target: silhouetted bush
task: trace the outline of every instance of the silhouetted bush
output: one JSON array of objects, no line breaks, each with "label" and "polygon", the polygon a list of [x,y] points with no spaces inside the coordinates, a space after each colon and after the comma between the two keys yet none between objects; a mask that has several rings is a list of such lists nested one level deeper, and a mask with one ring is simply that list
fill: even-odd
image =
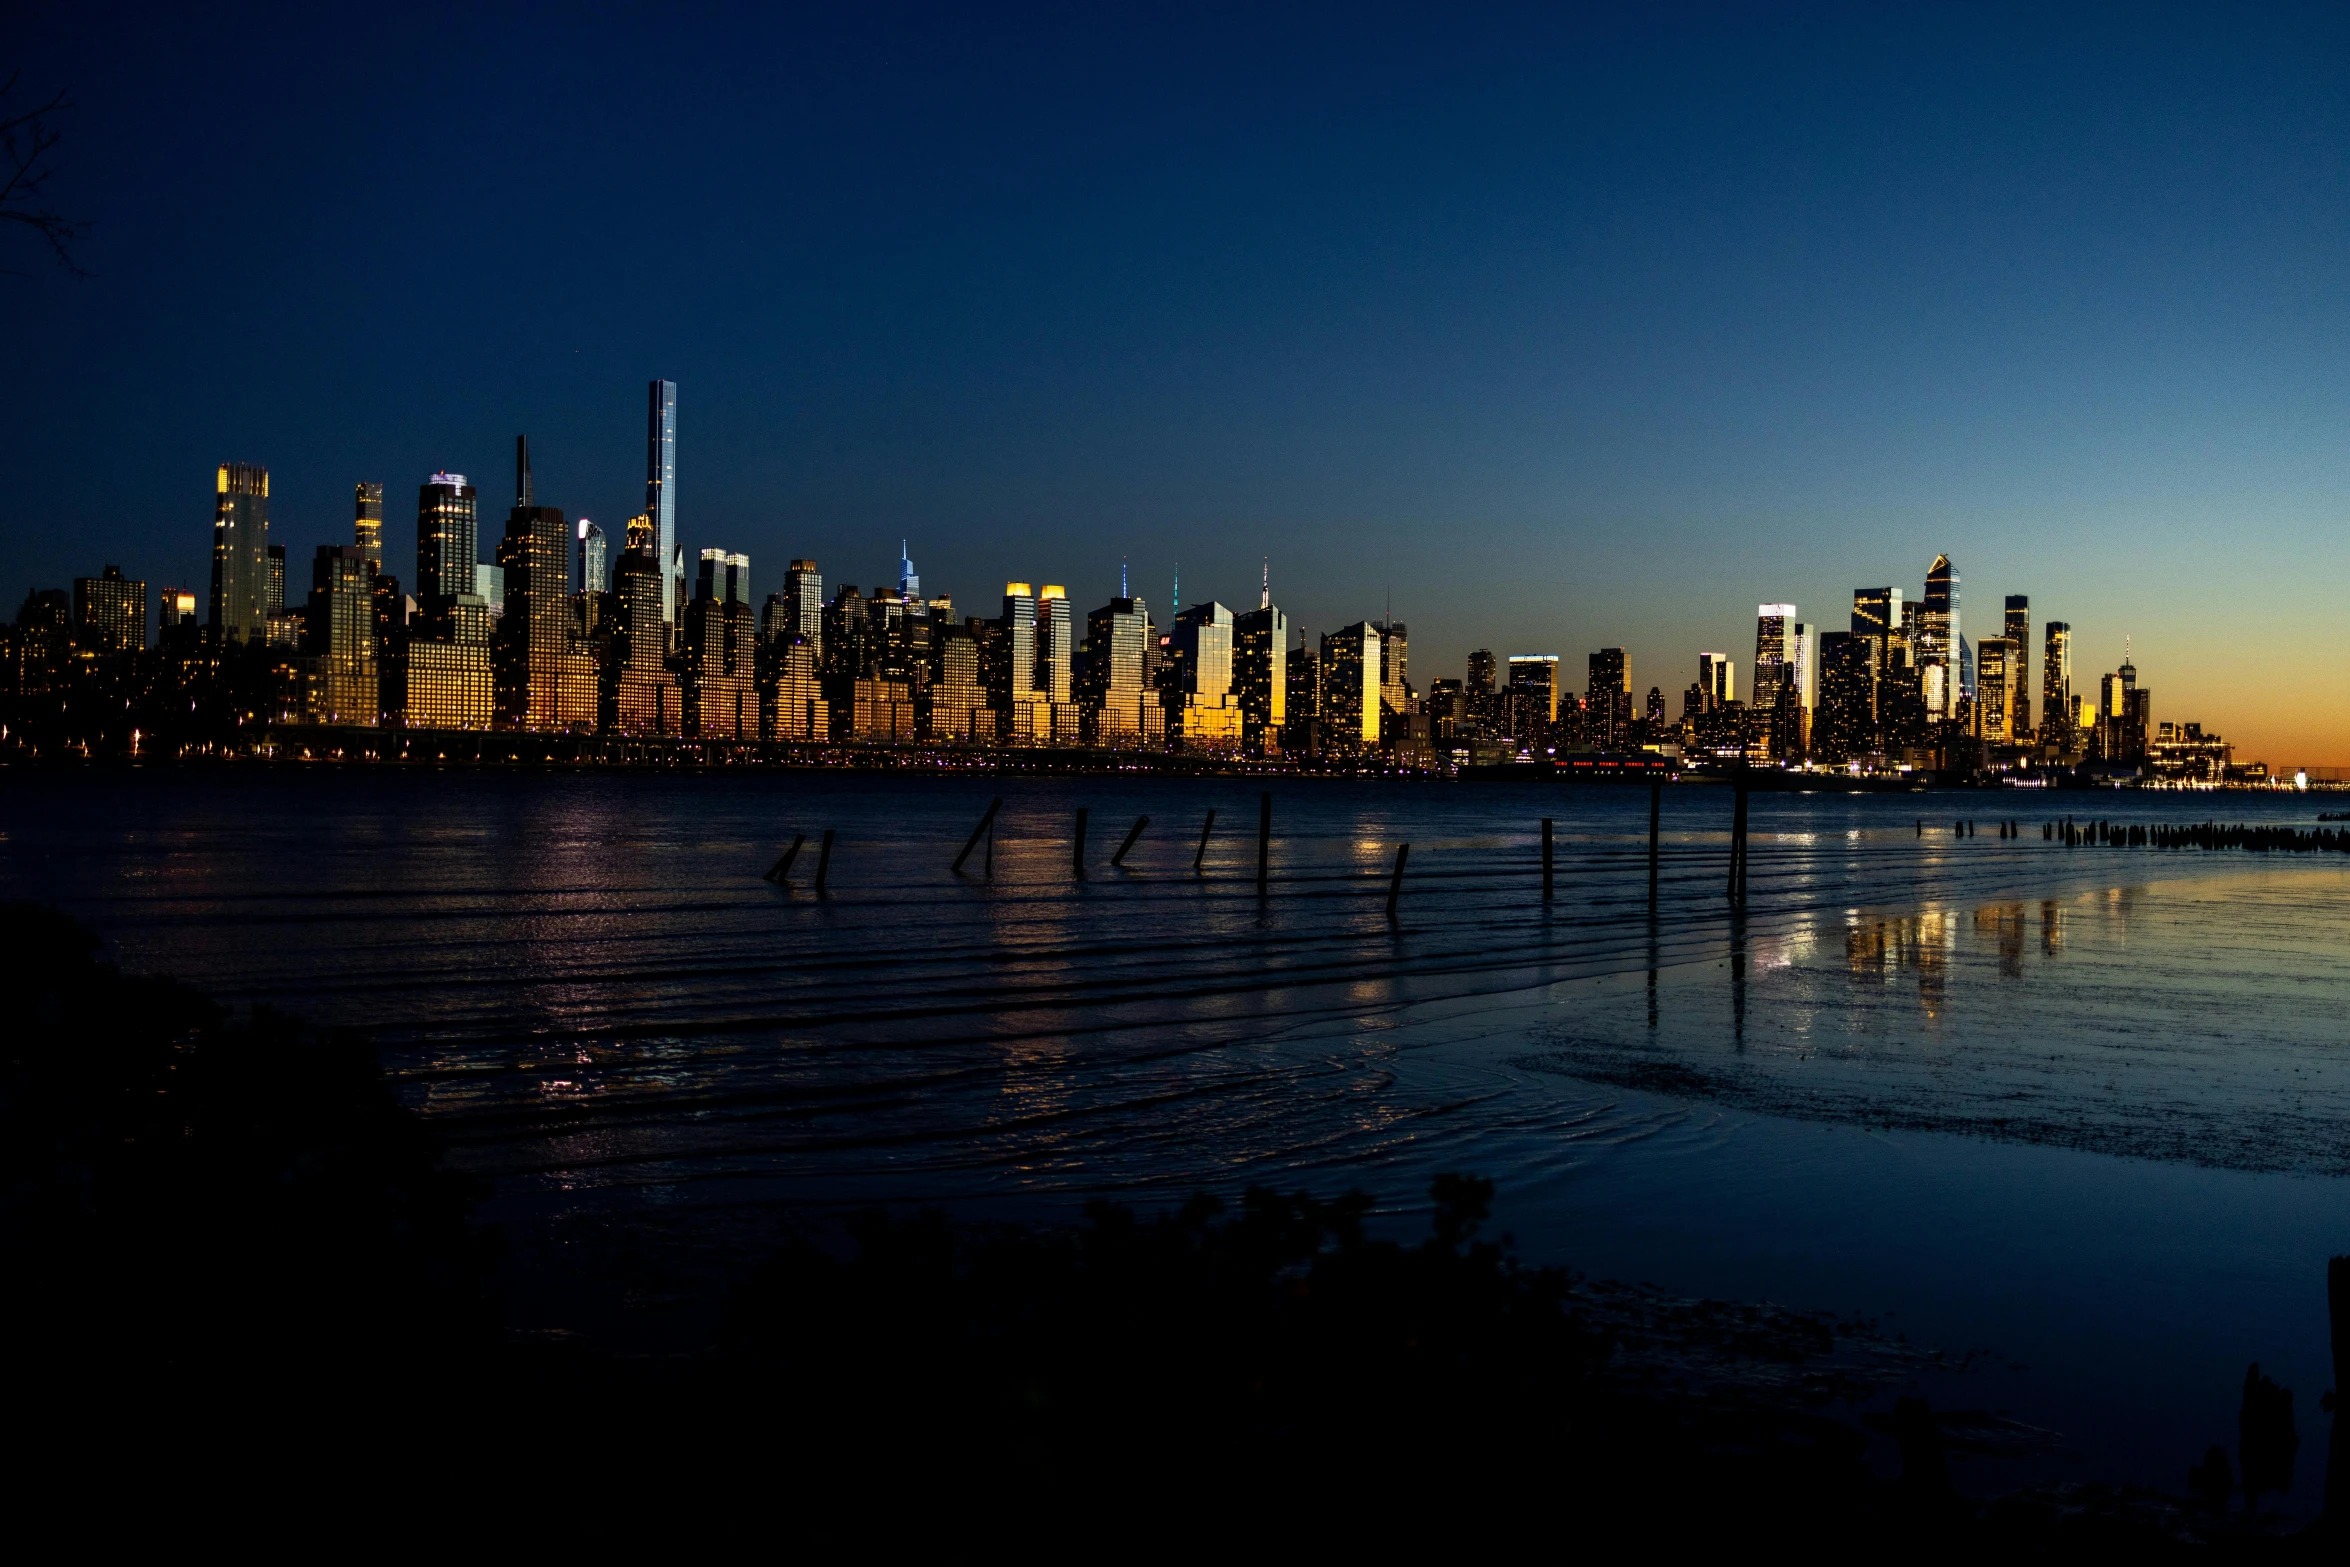
[{"label": "silhouetted bush", "polygon": [[96,939],[57,912],[19,903],[0,905],[0,948],[10,955],[0,1006],[7,1025],[0,1055],[0,1236],[11,1277],[5,1297],[14,1343],[40,1347],[29,1369],[35,1391],[75,1396],[205,1385],[249,1394],[307,1388],[330,1398],[491,1341],[484,1293],[487,1244],[468,1222],[477,1195],[471,1183],[440,1170],[425,1127],[391,1095],[370,1046],[349,1032],[316,1033],[262,1008],[243,1020],[173,980],[128,976],[96,958]]}]

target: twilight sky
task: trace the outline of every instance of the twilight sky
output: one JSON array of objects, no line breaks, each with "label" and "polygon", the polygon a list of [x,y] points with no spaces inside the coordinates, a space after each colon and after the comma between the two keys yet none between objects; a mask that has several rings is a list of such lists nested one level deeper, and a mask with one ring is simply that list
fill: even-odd
[{"label": "twilight sky", "polygon": [[1392,604],[1411,628],[1414,683],[1459,673],[1468,648],[1562,654],[1578,688],[1590,649],[1626,645],[1636,684],[1680,696],[1702,647],[1751,661],[1755,603],[1779,599],[1840,630],[1855,585],[1921,586],[1938,549],[1960,566],[1968,630],[1982,635],[2011,591],[2075,626],[2079,681],[2117,664],[2128,633],[2157,718],[2198,718],[2274,764],[2350,765],[2350,540],[2350,11],[2319,9],[1448,7],[726,10],[415,7],[149,11],[82,3],[21,8],[4,47],[34,91],[73,94],[57,202],[97,223],[80,283],[0,234],[10,366],[0,396],[16,548],[0,566],[4,606],[112,560],[157,585],[206,581],[213,466],[261,461],[273,472],[272,535],[296,561],[347,535],[352,481],[386,481],[390,569],[412,579],[414,487],[436,467],[467,471],[484,490],[486,541],[510,496],[512,436],[531,435],[539,500],[615,526],[642,506],[644,382],[678,380],[681,539],[748,551],[761,598],[793,554],[814,555],[831,583],[890,579],[903,534],[928,587],[989,613],[1006,577],[1066,583],[1083,609],[1115,592],[1121,554],[1160,618],[1178,559],[1186,599],[1254,605],[1261,555],[1292,621],[1317,634]]}]

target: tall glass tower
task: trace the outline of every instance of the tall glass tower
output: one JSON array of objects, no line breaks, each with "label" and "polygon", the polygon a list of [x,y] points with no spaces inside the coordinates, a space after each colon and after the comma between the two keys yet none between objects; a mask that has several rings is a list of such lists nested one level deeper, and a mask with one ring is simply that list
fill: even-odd
[{"label": "tall glass tower", "polygon": [[267,640],[266,591],[269,481],[265,466],[225,462],[218,467],[210,600],[211,635],[216,645]]},{"label": "tall glass tower", "polygon": [[368,577],[382,574],[382,543],[383,483],[362,481],[355,485],[355,512],[354,535],[355,546],[361,550],[368,564]]},{"label": "tall glass tower", "polygon": [[646,513],[654,524],[657,557],[666,586],[662,608],[663,621],[675,624],[685,598],[685,566],[676,531],[676,383],[656,379],[649,384]]},{"label": "tall glass tower", "polygon": [[418,514],[418,592],[420,599],[436,596],[450,600],[475,593],[477,584],[477,492],[463,474],[440,472],[431,475],[420,488]]}]

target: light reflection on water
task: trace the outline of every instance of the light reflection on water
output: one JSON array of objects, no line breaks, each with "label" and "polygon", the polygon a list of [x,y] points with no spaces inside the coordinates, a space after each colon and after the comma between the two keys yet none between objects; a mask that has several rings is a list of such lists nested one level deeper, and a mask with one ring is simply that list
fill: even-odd
[{"label": "light reflection on water", "polygon": [[[2010,801],[1757,795],[1749,903],[1725,900],[1726,792],[1667,790],[1658,896],[1648,897],[1645,792],[1278,780],[1271,897],[1255,897],[1256,785],[1237,780],[940,780],[844,775],[100,774],[15,777],[0,802],[0,891],[56,901],[97,924],[126,963],[375,1031],[404,1094],[436,1118],[465,1164],[500,1178],[500,1214],[519,1227],[893,1199],[1037,1212],[1105,1191],[1148,1199],[1255,1182],[1363,1187],[1406,1204],[1440,1168],[1490,1173],[1527,1248],[1715,1293],[1768,1292],[1804,1305],[1977,1313],[1953,1334],[2119,1360],[1988,1289],[2028,1235],[2039,1289],[2099,1260],[2073,1293],[2112,1311],[2134,1269],[2196,1278],[2210,1314],[2266,1336],[2243,1357],[2319,1365],[2284,1305],[2307,1252],[2350,1248],[2343,929],[2350,867],[2330,859],[2120,851],[1948,834],[1953,813],[2018,814]],[[2032,807],[2119,819],[2309,820],[2308,801],[2041,798]],[[990,878],[945,873],[989,797],[1005,796]],[[2140,1368],[2099,1387],[2113,1408],[2186,1395]],[[2231,1250],[2284,1212],[2309,1216],[2268,1261]],[[1385,919],[1385,883],[1398,842],[1414,843],[1400,923]],[[1557,822],[1558,898],[1539,901],[1539,819]],[[796,830],[811,834],[789,890],[758,879]],[[1070,871],[1070,818],[1092,808],[1089,875]],[[829,898],[808,889],[824,828],[838,832]],[[1122,871],[1106,861],[1135,815],[1153,818]],[[1191,866],[1208,807],[1219,813],[1201,876]]]}]

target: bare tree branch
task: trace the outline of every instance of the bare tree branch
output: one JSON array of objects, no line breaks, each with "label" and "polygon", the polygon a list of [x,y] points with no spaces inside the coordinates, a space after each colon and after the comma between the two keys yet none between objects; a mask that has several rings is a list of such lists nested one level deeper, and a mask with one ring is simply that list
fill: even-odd
[{"label": "bare tree branch", "polygon": [[[12,113],[10,106],[22,72],[12,71],[0,86],[0,221],[33,229],[49,246],[56,263],[77,279],[91,275],[75,261],[72,247],[89,233],[91,223],[69,218],[43,198],[45,188],[58,169],[51,155],[63,137],[54,120],[72,107],[61,91],[43,105]],[[25,276],[24,272],[0,268],[0,275]]]}]

